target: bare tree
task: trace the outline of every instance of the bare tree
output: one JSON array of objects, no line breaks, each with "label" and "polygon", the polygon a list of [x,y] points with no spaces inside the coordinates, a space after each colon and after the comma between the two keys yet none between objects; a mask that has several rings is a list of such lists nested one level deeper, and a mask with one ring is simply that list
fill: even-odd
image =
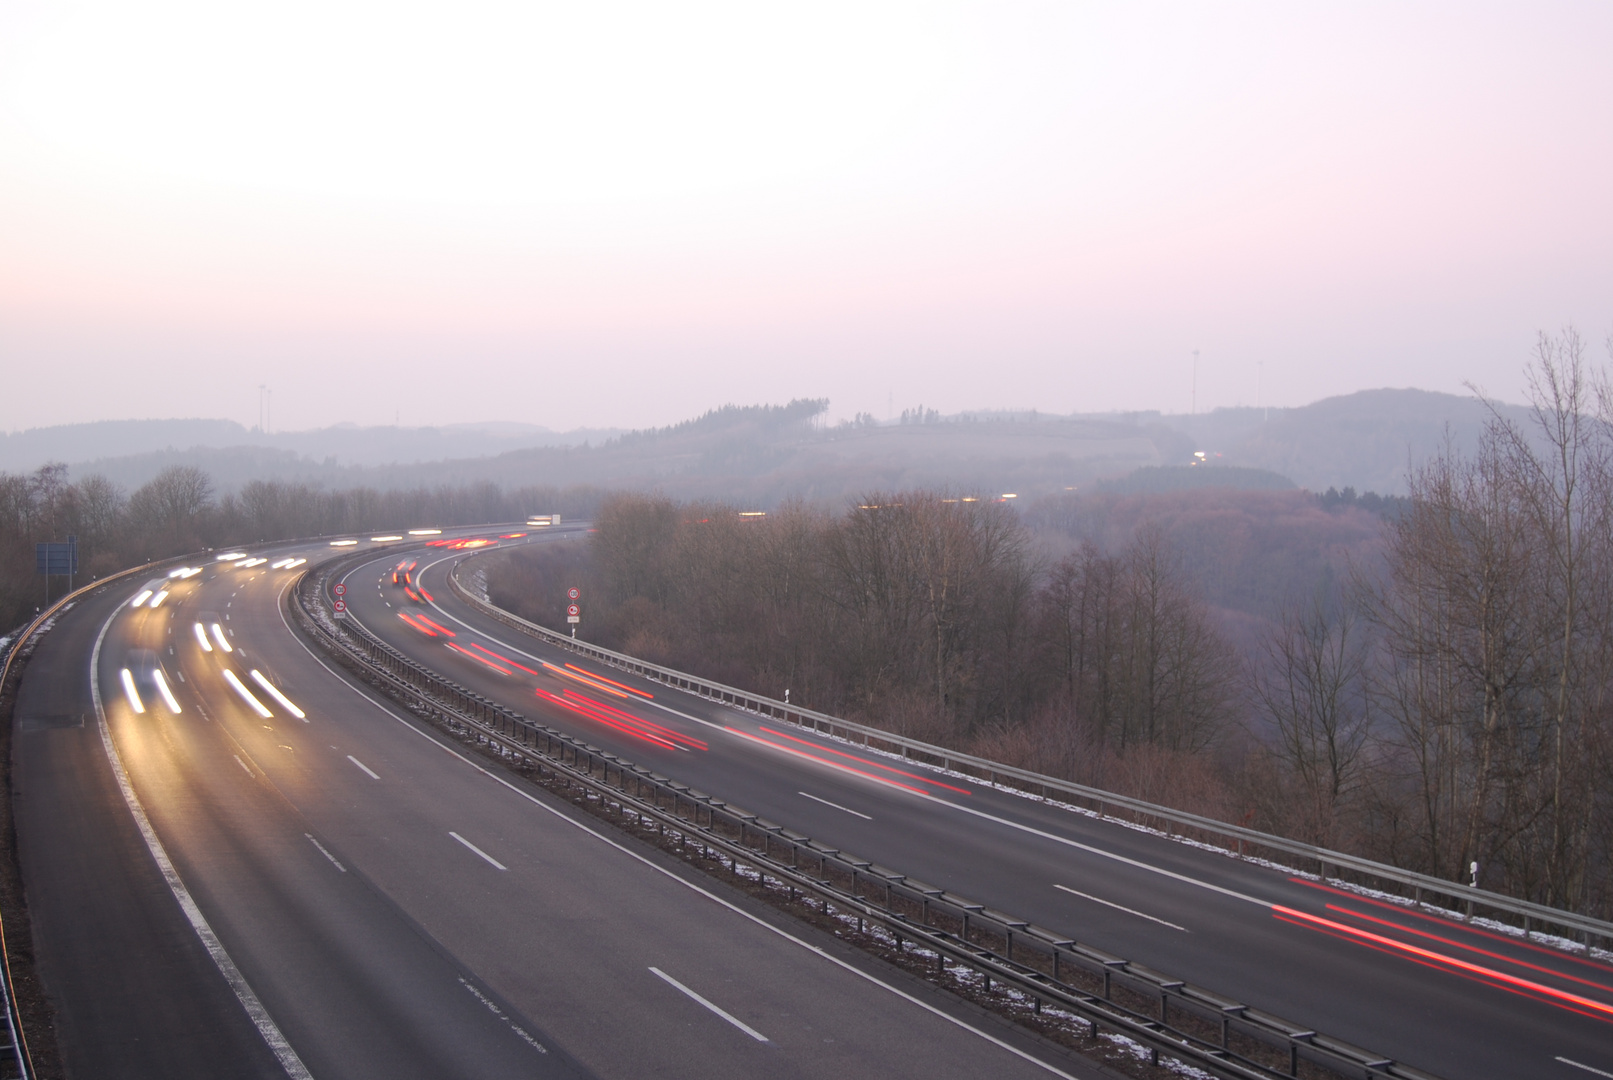
[{"label": "bare tree", "polygon": [[1307,805],[1304,829],[1311,841],[1330,845],[1337,841],[1336,821],[1340,805],[1354,793],[1363,762],[1362,753],[1371,727],[1366,684],[1367,658],[1365,636],[1350,599],[1319,590],[1306,600],[1288,605],[1263,644],[1263,664],[1254,665],[1249,677],[1258,705],[1276,733],[1275,748],[1281,760],[1298,780]]},{"label": "bare tree", "polygon": [[200,546],[201,517],[212,505],[212,486],[210,477],[198,467],[175,465],[165,469],[131,496],[128,509],[134,524],[147,536],[145,553],[149,556],[159,551],[177,551]]}]

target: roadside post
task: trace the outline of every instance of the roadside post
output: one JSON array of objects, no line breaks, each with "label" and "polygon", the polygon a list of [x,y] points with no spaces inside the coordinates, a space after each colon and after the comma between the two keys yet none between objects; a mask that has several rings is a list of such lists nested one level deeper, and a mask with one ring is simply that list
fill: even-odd
[{"label": "roadside post", "polygon": [[36,573],[45,576],[45,607],[49,606],[49,585],[51,576],[69,576],[69,586],[68,591],[72,593],[72,579],[78,569],[76,543],[76,535],[70,534],[65,543],[50,542],[36,543]]}]

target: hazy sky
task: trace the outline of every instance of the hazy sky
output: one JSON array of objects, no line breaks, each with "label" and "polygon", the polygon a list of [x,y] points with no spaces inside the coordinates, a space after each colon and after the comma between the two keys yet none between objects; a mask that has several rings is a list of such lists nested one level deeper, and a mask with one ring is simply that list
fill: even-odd
[{"label": "hazy sky", "polygon": [[1512,399],[1535,332],[1575,322],[1599,347],[1613,317],[1613,3],[981,3],[643,4],[45,3],[0,1],[0,428],[126,417],[209,416],[256,422],[259,383],[273,388],[274,428],[501,419],[563,426],[667,424],[717,405],[828,396],[835,417],[905,408],[1033,407],[1047,411],[1190,407],[1193,349],[1200,349],[1197,405],[1292,403],[1385,384],[1459,391],[1465,380]]}]

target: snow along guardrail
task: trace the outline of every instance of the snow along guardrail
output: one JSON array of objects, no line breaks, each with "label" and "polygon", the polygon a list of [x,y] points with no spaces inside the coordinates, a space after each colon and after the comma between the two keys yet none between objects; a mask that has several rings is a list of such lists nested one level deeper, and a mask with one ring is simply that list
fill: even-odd
[{"label": "snow along guardrail", "polygon": [[1017,991],[1037,1003],[1064,1010],[1089,1025],[1095,1038],[1100,1028],[1123,1035],[1151,1051],[1155,1065],[1164,1055],[1226,1080],[1287,1080],[1324,1075],[1372,1080],[1437,1080],[1433,1075],[1058,934],[828,846],[711,797],[479,696],[382,641],[352,617],[339,624],[320,606],[330,577],[359,560],[343,559],[315,566],[283,596],[298,625],[321,649],[381,691],[516,763],[528,765],[585,794],[603,813],[680,839],[680,848],[699,851],[736,875],[773,882],[821,901],[824,909],[882,928],[902,948],[924,948],[941,963],[952,961]]},{"label": "snow along guardrail", "polygon": [[473,556],[457,562],[448,575],[452,590],[473,608],[513,628],[608,665],[708,699],[941,768],[990,783],[1069,802],[1102,816],[1143,824],[1159,823],[1167,833],[1207,842],[1212,838],[1229,853],[1242,857],[1264,857],[1273,853],[1315,864],[1319,875],[1379,888],[1450,915],[1504,913],[1520,923],[1525,934],[1553,929],[1590,951],[1594,944],[1613,948],[1613,922],[1558,909],[1174,809],[992,761],[803,708],[593,645],[531,622],[494,605],[461,583],[458,570]]}]

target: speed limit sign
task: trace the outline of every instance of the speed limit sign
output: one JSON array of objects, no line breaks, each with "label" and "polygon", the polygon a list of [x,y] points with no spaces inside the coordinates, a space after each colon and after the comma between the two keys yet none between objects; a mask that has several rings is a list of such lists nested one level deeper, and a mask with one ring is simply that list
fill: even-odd
[{"label": "speed limit sign", "polygon": [[580,590],[576,587],[570,587],[567,592],[568,599],[574,603],[580,598]]},{"label": "speed limit sign", "polygon": [[345,595],[346,590],[345,583],[339,582],[333,586],[333,592],[336,596],[340,597]]}]

